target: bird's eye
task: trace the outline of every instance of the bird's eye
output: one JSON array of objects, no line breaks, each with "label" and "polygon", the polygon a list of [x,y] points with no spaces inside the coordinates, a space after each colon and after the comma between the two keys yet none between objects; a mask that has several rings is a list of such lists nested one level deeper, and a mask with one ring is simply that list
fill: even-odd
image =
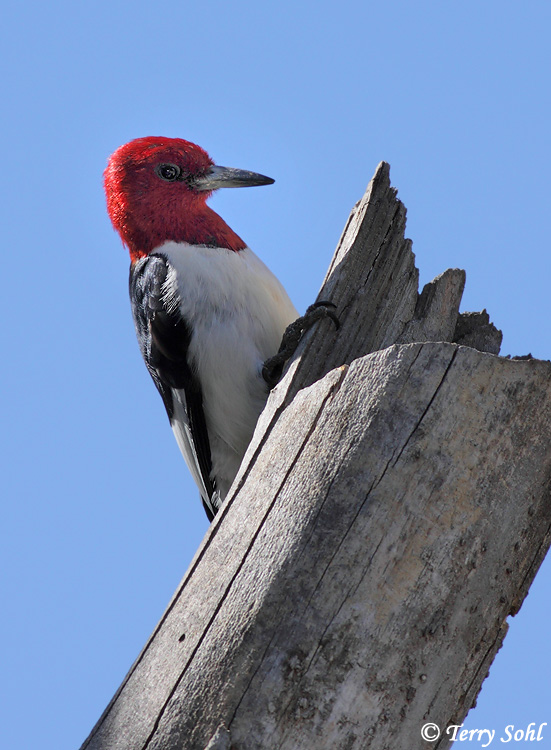
[{"label": "bird's eye", "polygon": [[180,177],[181,173],[181,169],[177,165],[170,163],[161,163],[156,168],[156,172],[159,177],[164,180],[171,182],[176,180]]}]

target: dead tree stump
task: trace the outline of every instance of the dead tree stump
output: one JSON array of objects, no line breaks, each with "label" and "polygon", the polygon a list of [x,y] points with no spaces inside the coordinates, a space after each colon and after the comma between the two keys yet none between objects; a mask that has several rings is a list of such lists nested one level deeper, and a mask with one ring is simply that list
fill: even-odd
[{"label": "dead tree stump", "polygon": [[370,750],[448,747],[449,735],[428,743],[421,738],[421,726],[430,721],[442,727],[460,723],[473,703],[506,631],[506,617],[517,612],[551,541],[551,366],[548,362],[499,358],[500,335],[485,313],[458,314],[465,278],[463,270],[447,270],[418,293],[418,274],[409,240],[404,239],[405,210],[390,185],[388,164],[380,164],[364,198],[354,207],[319,295],[336,303],[342,326],[338,333],[326,322],[308,334],[282,382],[272,392],[229,498],[216,518],[160,622],[84,746],[87,750],[273,750]]}]

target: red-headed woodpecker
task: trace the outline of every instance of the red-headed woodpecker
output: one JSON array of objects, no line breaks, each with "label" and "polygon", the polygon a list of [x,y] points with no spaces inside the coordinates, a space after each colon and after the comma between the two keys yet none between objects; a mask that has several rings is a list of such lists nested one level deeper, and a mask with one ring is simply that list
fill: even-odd
[{"label": "red-headed woodpecker", "polygon": [[140,349],[148,369],[162,397],[175,437],[201,494],[208,517],[213,518],[232,483],[266,401],[269,389],[263,363],[277,353],[285,328],[299,316],[280,282],[234,231],[205,203],[211,192],[219,188],[268,185],[274,180],[256,173],[217,166],[203,149],[185,140],[160,137],[144,137],[121,146],[110,158],[104,176],[109,217],[130,253],[130,299]]}]

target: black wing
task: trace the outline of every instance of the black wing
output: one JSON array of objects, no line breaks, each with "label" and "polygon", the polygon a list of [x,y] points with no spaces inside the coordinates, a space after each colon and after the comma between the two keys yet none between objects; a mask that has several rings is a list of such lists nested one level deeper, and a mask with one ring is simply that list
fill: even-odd
[{"label": "black wing", "polygon": [[191,370],[187,357],[191,334],[188,326],[177,310],[169,312],[163,300],[163,285],[167,277],[169,267],[166,259],[159,255],[151,255],[131,265],[129,287],[132,309],[139,345],[147,367],[161,395],[180,448],[195,480],[199,487],[207,516],[212,520],[215,512],[212,500],[214,489],[210,474],[212,466],[209,440],[206,427],[200,383]]}]

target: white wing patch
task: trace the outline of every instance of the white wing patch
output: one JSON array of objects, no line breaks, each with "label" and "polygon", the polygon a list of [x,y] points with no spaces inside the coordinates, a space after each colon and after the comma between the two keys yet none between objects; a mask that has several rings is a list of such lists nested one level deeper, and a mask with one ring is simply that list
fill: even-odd
[{"label": "white wing patch", "polygon": [[208,494],[200,469],[191,433],[186,407],[185,394],[183,390],[172,389],[174,415],[170,423],[178,445],[195,482],[199,489],[202,498],[204,502],[210,509],[214,515],[220,506],[220,499],[218,493],[215,492],[212,498]]}]

